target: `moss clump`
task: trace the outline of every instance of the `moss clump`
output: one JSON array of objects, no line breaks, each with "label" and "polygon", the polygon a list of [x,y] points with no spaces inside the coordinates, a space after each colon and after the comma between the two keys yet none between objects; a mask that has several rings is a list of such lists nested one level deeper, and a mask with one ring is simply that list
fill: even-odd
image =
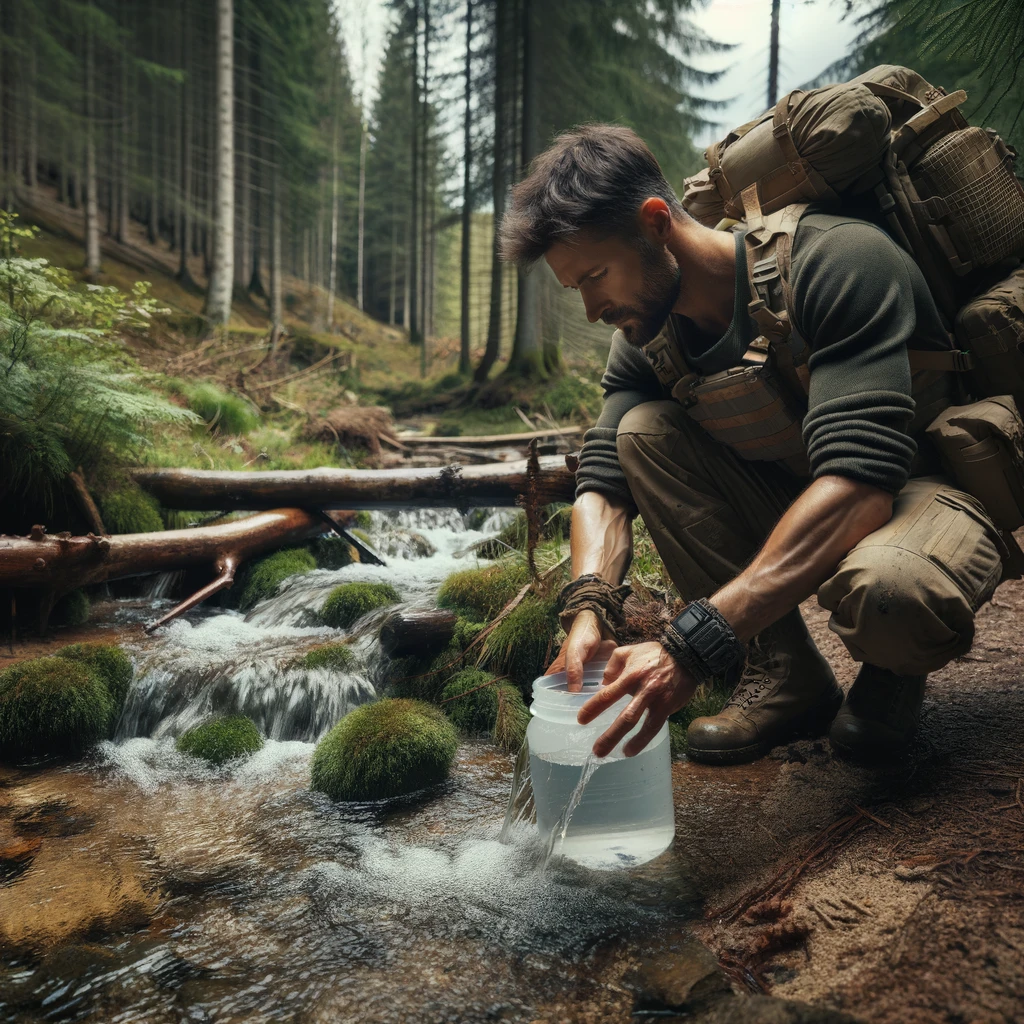
[{"label": "moss clump", "polygon": [[320,611],[320,619],[323,624],[335,628],[346,628],[370,611],[396,603],[400,600],[400,596],[392,585],[384,583],[361,583],[355,582],[338,586],[331,592]]},{"label": "moss clump", "polygon": [[360,529],[367,531],[371,529],[372,525],[372,516],[369,510],[361,510],[356,513],[354,521],[354,525]]},{"label": "moss clump", "polygon": [[119,534],[156,532],[165,530],[157,501],[138,487],[126,487],[108,493],[100,498],[100,507],[104,525],[111,533]]},{"label": "moss clump", "polygon": [[255,724],[246,716],[232,716],[212,719],[188,730],[176,742],[176,748],[179,752],[203,759],[214,765],[221,765],[230,760],[255,753],[263,747],[264,739]]},{"label": "moss clump", "polygon": [[557,652],[560,628],[553,599],[528,596],[496,625],[482,642],[481,664],[500,675],[506,675],[524,691],[541,674]]},{"label": "moss clump", "polygon": [[504,562],[495,565],[457,572],[447,578],[438,592],[438,605],[443,608],[451,608],[476,621],[492,619],[510,601],[529,580],[528,568],[520,562]]},{"label": "moss clump", "polygon": [[517,750],[522,744],[529,721],[529,713],[518,690],[505,683],[495,683],[494,675],[477,669],[466,669],[453,676],[441,692],[441,699],[444,709],[453,722],[461,731],[471,734],[487,733],[505,750]]},{"label": "moss clump", "polygon": [[260,601],[272,596],[276,593],[281,582],[290,576],[307,573],[317,568],[317,564],[312,554],[304,548],[294,548],[277,551],[254,562],[246,575],[246,582],[239,601],[240,610],[248,610]]},{"label": "moss clump", "polygon": [[255,429],[260,423],[259,414],[250,402],[240,396],[224,391],[209,381],[180,385],[180,391],[186,399],[190,409],[206,421],[208,429],[214,429],[222,434],[245,434]]},{"label": "moss clump", "polygon": [[345,642],[335,642],[317,646],[308,651],[295,663],[297,667],[308,669],[324,669],[336,671],[342,671],[350,668],[355,658],[352,648]]},{"label": "moss clump", "polygon": [[67,658],[52,656],[21,662],[0,673],[0,750],[8,758],[49,754],[76,756],[107,735],[112,716],[112,701],[106,683],[85,664]]},{"label": "moss clump", "polygon": [[51,620],[54,625],[74,627],[84,625],[88,620],[90,609],[90,604],[88,598],[83,590],[77,589],[63,596],[56,604],[51,614]]},{"label": "moss clump", "polygon": [[323,569],[338,569],[359,561],[358,554],[353,546],[343,537],[333,534],[324,534],[316,540],[313,547],[313,551],[317,566]]},{"label": "moss clump", "polygon": [[457,735],[454,727],[440,709],[419,701],[386,698],[351,711],[318,743],[311,763],[311,786],[335,800],[377,800],[403,795],[443,781],[450,773],[457,750]]},{"label": "moss clump", "polygon": [[71,660],[84,665],[95,673],[106,685],[111,698],[115,722],[124,706],[134,674],[134,668],[130,659],[120,646],[95,643],[80,643],[63,647],[56,652],[57,656]]}]

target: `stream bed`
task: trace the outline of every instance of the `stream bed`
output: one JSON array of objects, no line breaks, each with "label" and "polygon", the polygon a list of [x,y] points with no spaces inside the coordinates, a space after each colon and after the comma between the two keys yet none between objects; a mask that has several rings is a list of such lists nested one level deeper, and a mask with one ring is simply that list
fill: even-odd
[{"label": "stream bed", "polygon": [[[247,616],[200,609],[132,647],[137,675],[114,739],[73,766],[5,769],[0,780],[0,823],[38,846],[29,870],[0,883],[0,1021],[239,1022],[277,1021],[430,1022],[628,1021],[636,1000],[627,978],[646,955],[691,957],[688,929],[698,901],[683,860],[669,851],[640,869],[597,873],[558,858],[545,866],[544,844],[531,825],[518,826],[500,843],[515,759],[481,740],[463,740],[452,780],[429,795],[379,804],[336,804],[307,788],[313,744],[341,715],[379,693],[383,672],[370,618],[358,629],[356,664],[344,672],[289,667],[298,649],[341,634],[314,624],[312,613],[340,581],[390,581],[410,606],[429,606],[443,577],[476,561],[468,549],[497,525],[471,531],[458,513],[375,514],[372,540],[387,556],[387,567],[357,565],[295,577]],[[175,751],[173,738],[213,711],[248,713],[269,738],[263,750],[239,766],[215,769]],[[116,615],[128,622],[153,615],[158,599],[144,608],[126,602]],[[403,542],[411,530],[425,538],[434,552]]]}]

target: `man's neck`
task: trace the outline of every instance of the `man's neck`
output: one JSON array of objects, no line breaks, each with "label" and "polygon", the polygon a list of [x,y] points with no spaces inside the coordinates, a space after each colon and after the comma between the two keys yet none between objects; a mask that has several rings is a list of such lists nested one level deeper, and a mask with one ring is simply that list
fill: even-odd
[{"label": "man's neck", "polygon": [[691,319],[701,331],[721,335],[727,331],[733,319],[735,303],[735,279],[736,271],[735,238],[732,232],[715,231],[693,222],[679,224],[668,247],[678,262],[681,273],[680,293],[672,311]]}]

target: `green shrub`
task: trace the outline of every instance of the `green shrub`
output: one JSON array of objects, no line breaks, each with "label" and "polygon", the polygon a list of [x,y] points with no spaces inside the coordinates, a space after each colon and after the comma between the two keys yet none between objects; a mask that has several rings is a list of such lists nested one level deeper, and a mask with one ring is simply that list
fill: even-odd
[{"label": "green shrub", "polygon": [[56,604],[51,614],[51,620],[54,625],[75,627],[83,625],[88,621],[90,610],[90,604],[88,598],[83,590],[76,589],[60,598]]},{"label": "green shrub", "polygon": [[527,567],[520,562],[503,562],[495,565],[460,571],[449,576],[439,589],[437,601],[440,607],[453,609],[474,620],[490,620],[530,581]]},{"label": "green shrub", "polygon": [[351,711],[318,743],[311,762],[311,787],[336,800],[377,800],[406,794],[443,781],[450,773],[457,750],[457,735],[454,727],[440,709],[419,701],[385,698]]},{"label": "green shrub", "polygon": [[190,410],[199,415],[206,423],[208,428],[214,429],[223,434],[246,434],[259,426],[260,417],[257,411],[249,401],[238,395],[227,392],[208,381],[181,383],[180,391],[186,399]]},{"label": "green shrub", "polygon": [[333,642],[317,646],[308,651],[295,663],[297,667],[308,669],[325,669],[337,671],[342,671],[351,667],[355,656],[350,646],[344,642]]},{"label": "green shrub", "polygon": [[522,744],[529,721],[529,713],[518,690],[505,683],[495,683],[494,675],[477,669],[465,669],[451,678],[440,695],[444,710],[458,729],[469,734],[487,733],[506,750],[517,750]]},{"label": "green shrub", "polygon": [[56,656],[68,659],[84,665],[94,672],[106,685],[111,698],[113,715],[115,723],[125,703],[134,675],[134,668],[129,657],[120,646],[95,643],[80,643],[63,647],[56,652]]},{"label": "green shrub", "polygon": [[351,544],[343,537],[333,534],[326,534],[321,536],[314,542],[313,551],[317,567],[324,569],[340,569],[359,560],[357,553]]},{"label": "green shrub", "polygon": [[321,623],[334,628],[346,628],[370,611],[396,603],[400,600],[400,596],[392,585],[385,583],[370,583],[354,582],[339,586],[331,592],[320,611]]},{"label": "green shrub", "polygon": [[105,682],[85,664],[62,657],[51,656],[22,662],[0,673],[0,750],[7,756],[17,757],[48,754],[75,756],[106,736],[112,716],[112,700]]},{"label": "green shrub", "polygon": [[157,500],[139,488],[132,486],[127,486],[102,496],[99,503],[104,526],[113,534],[145,533],[163,531],[164,525]]},{"label": "green shrub", "polygon": [[230,760],[255,753],[263,747],[264,739],[255,724],[246,716],[231,716],[212,719],[190,729],[180,736],[176,742],[176,748],[179,752],[203,759],[214,765],[221,765]]},{"label": "green shrub", "polygon": [[534,596],[528,596],[493,628],[482,643],[481,664],[497,674],[507,676],[525,692],[536,677],[540,676],[557,652],[560,628],[553,598],[542,599]]},{"label": "green shrub", "polygon": [[291,548],[277,551],[254,562],[246,573],[246,581],[239,600],[239,606],[242,611],[250,609],[260,601],[273,596],[277,591],[281,582],[290,576],[304,574],[317,568],[317,564],[312,554],[304,548]]}]

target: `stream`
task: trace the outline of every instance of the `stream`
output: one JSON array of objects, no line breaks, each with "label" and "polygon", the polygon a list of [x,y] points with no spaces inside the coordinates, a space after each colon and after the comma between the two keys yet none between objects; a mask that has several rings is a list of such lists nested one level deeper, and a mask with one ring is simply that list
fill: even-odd
[{"label": "stream", "polygon": [[[580,1020],[572,1007],[592,1006],[591,1021],[628,1021],[634,999],[622,980],[642,956],[684,945],[697,902],[691,880],[672,850],[641,868],[611,873],[590,871],[559,858],[546,865],[545,841],[508,804],[515,760],[482,740],[463,740],[451,782],[426,796],[377,804],[336,804],[307,788],[314,741],[347,712],[381,692],[386,669],[373,636],[379,612],[354,626],[356,659],[348,671],[291,667],[304,648],[342,633],[315,624],[315,612],[333,587],[352,580],[390,581],[410,607],[432,606],[437,587],[450,572],[476,564],[471,545],[501,528],[502,512],[474,531],[457,512],[375,513],[370,535],[388,566],[353,565],[294,577],[247,615],[200,608],[131,647],[137,675],[115,735],[86,760],[65,767],[12,770],[1,782],[23,800],[43,842],[31,872],[0,887],[0,910],[25,943],[0,957],[0,1021],[425,1022]],[[235,768],[215,769],[175,751],[173,738],[214,711],[249,714],[269,739],[261,752]],[[122,622],[146,621],[170,600],[157,595],[143,608],[126,601],[116,614]],[[76,932],[73,919],[95,905],[107,926]],[[411,532],[429,541],[428,555]]]}]

